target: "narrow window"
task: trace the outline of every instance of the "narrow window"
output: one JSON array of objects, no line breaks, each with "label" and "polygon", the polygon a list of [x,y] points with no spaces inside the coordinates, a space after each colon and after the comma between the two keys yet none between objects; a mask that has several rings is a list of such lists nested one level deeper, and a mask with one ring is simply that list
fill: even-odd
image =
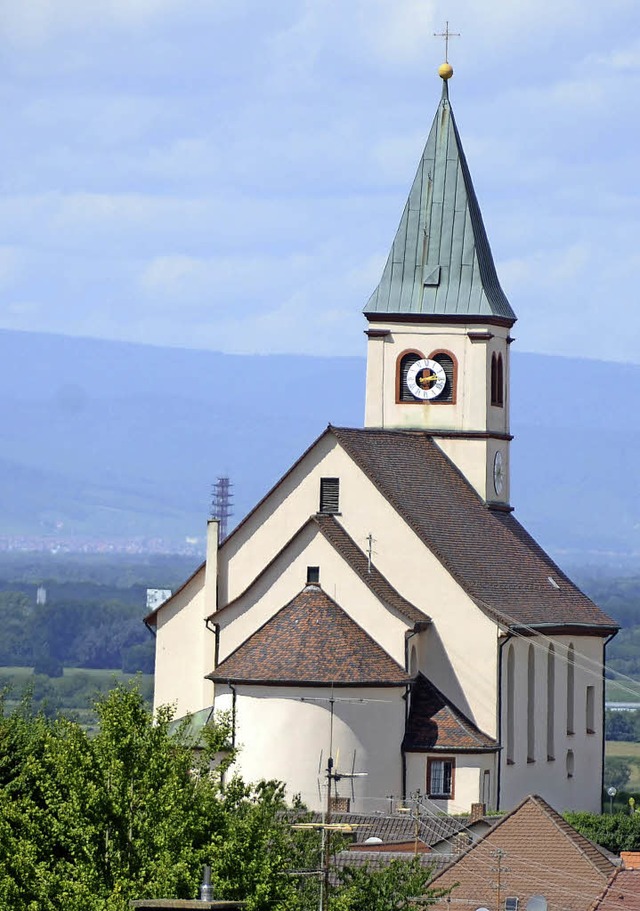
[{"label": "narrow window", "polygon": [[566,756],[566,770],[567,778],[572,778],[574,774],[574,754],[572,750],[568,750]]},{"label": "narrow window", "polygon": [[448,799],[453,797],[453,786],[455,761],[451,759],[438,760],[434,759],[428,759],[427,778],[429,797],[436,798],[446,798]]},{"label": "narrow window", "polygon": [[506,744],[507,764],[514,764],[514,710],[515,688],[515,669],[514,648],[511,644],[508,649],[507,664],[507,700],[506,723]]},{"label": "narrow window", "polygon": [[530,644],[528,652],[527,693],[527,761],[530,763],[535,761],[535,657],[533,644]]},{"label": "narrow window", "polygon": [[432,356],[433,360],[441,365],[446,375],[446,383],[441,393],[437,398],[433,400],[434,403],[451,402],[455,401],[455,367],[453,358],[448,353],[437,353]]},{"label": "narrow window", "polygon": [[398,391],[397,400],[400,402],[416,402],[420,401],[411,392],[407,384],[407,374],[412,365],[424,357],[418,352],[408,352],[400,357],[398,366],[397,387]]},{"label": "narrow window", "polygon": [[570,644],[568,649],[567,658],[567,671],[566,714],[566,728],[567,734],[574,734],[574,649],[573,644]]},{"label": "narrow window", "polygon": [[320,570],[318,566],[307,566],[307,584],[319,584],[319,578]]},{"label": "narrow window", "polygon": [[485,807],[489,807],[491,804],[491,775],[490,770],[484,770],[483,775],[481,801]]},{"label": "narrow window", "polygon": [[586,687],[586,731],[589,735],[595,733],[595,687],[591,685]]},{"label": "narrow window", "polygon": [[555,760],[555,659],[554,646],[550,645],[548,650],[547,659],[547,760]]},{"label": "narrow window", "polygon": [[339,478],[321,478],[320,489],[320,507],[319,511],[322,513],[339,513]]},{"label": "narrow window", "polygon": [[502,407],[504,403],[504,383],[503,362],[502,355],[494,353],[491,360],[491,404],[494,406]]}]

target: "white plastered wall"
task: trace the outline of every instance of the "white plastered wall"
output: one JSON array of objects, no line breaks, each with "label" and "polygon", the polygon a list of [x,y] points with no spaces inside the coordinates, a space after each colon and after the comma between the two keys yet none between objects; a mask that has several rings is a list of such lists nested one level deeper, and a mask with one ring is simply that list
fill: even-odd
[{"label": "white plastered wall", "polygon": [[[503,326],[483,325],[449,325],[398,323],[375,323],[375,330],[389,331],[385,336],[371,335],[368,344],[365,417],[365,427],[481,433],[509,435],[509,329]],[[467,440],[443,437],[437,441],[483,498],[498,502],[509,503],[509,441],[500,439]],[[420,403],[398,403],[396,376],[398,358],[403,352],[415,350],[427,358],[435,351],[449,351],[457,361],[456,401],[452,404],[432,402]],[[494,353],[502,355],[504,367],[504,404],[500,407],[491,405],[491,358]],[[505,471],[505,487],[498,496],[493,486],[493,459],[498,448],[502,451]],[[478,340],[484,334],[491,337]]]},{"label": "white plastered wall", "polygon": [[[603,702],[602,673],[603,639],[593,636],[554,636],[550,639],[538,636],[519,638],[507,642],[502,650],[503,712],[503,738],[506,745],[507,679],[508,649],[513,646],[515,678],[514,749],[513,764],[507,763],[507,751],[503,749],[501,775],[501,808],[509,808],[529,793],[541,794],[558,812],[568,808],[600,813],[603,739]],[[535,691],[534,762],[528,761],[527,753],[528,715],[527,708],[529,647],[533,644],[535,660]],[[547,758],[547,688],[548,648],[553,643],[555,673],[553,721],[554,759]],[[573,734],[567,733],[567,656],[570,643],[574,645],[574,713]],[[586,686],[594,686],[594,733],[588,733],[586,723]],[[573,774],[568,773],[567,756],[570,750],[573,754]]]},{"label": "white plastered wall", "polygon": [[[309,808],[319,810],[324,808],[326,800],[326,769],[331,733],[330,708],[331,688],[305,688],[302,694],[307,701],[300,701],[301,691],[293,688],[246,686],[239,685],[236,689],[235,711],[236,725],[236,743],[241,749],[235,768],[248,781],[273,778],[286,781],[289,799],[298,793]],[[354,796],[351,807],[354,812],[387,811],[389,795],[400,796],[402,787],[400,746],[404,730],[405,713],[404,688],[336,688],[334,689],[333,746],[332,752],[337,770],[350,773],[353,767],[355,750],[355,771],[366,771],[368,776],[354,780]],[[218,686],[215,709],[232,711],[233,697],[228,687]],[[351,798],[351,782],[343,779],[338,785],[338,795]],[[250,749],[242,749],[243,744],[250,744]]]},{"label": "white plastered wall", "polygon": [[403,667],[405,663],[404,646],[404,633],[413,624],[385,606],[328,542],[317,526],[309,523],[248,591],[215,618],[220,625],[220,640],[219,661],[223,660],[251,635],[294,598],[305,585],[308,566],[318,566],[320,570],[320,585],[329,596]]},{"label": "white plastered wall", "polygon": [[460,753],[456,754],[411,752],[406,754],[407,780],[407,793],[419,791],[423,794],[428,794],[427,767],[428,759],[451,759],[455,761],[454,782],[454,797],[449,800],[427,799],[429,808],[450,814],[469,813],[472,804],[482,802],[486,796],[483,792],[485,771],[489,772],[489,799],[485,801],[488,809],[494,809],[496,802],[497,774],[496,753]]},{"label": "white plastered wall", "polygon": [[[366,550],[368,534],[373,534],[373,561],[386,578],[403,596],[433,619],[428,648],[420,648],[420,669],[440,688],[488,735],[496,736],[497,722],[496,625],[480,611],[458,584],[338,444],[333,436],[327,434],[274,493],[220,551],[220,605],[241,593],[319,506],[320,477],[338,477],[340,481],[340,521],[359,547]],[[327,593],[332,594],[330,581]]]}]

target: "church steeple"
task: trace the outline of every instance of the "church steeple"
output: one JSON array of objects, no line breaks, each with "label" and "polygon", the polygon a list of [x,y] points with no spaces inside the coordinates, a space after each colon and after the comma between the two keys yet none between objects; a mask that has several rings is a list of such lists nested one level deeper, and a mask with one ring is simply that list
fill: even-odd
[{"label": "church steeple", "polygon": [[451,316],[491,316],[514,322],[516,317],[499,283],[476,195],[449,100],[447,79],[443,78],[442,97],[380,282],[365,307],[364,314],[405,314]]},{"label": "church steeple", "polygon": [[447,62],[438,69],[443,80],[442,95],[383,274],[364,311],[369,324],[365,426],[417,430],[429,432],[488,503],[505,509],[509,502],[509,330],[517,319],[500,285],[475,191],[449,100],[447,81],[454,71]]}]

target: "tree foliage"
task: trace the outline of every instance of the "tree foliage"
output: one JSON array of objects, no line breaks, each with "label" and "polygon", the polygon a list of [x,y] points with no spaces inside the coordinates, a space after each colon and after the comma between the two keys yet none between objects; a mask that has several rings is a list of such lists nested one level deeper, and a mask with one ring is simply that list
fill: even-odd
[{"label": "tree foliage", "polygon": [[624,790],[630,779],[631,775],[631,767],[628,761],[623,757],[614,757],[608,756],[605,761],[604,778],[604,788],[614,787],[618,790]]},{"label": "tree foliage", "polygon": [[563,816],[574,828],[586,837],[612,852],[618,854],[622,851],[640,851],[640,813],[634,813],[594,814],[586,812],[567,812]]},{"label": "tree foliage", "polygon": [[419,857],[414,857],[409,860],[397,859],[392,860],[389,865],[379,869],[372,869],[368,866],[358,867],[345,866],[338,874],[341,884],[331,906],[338,911],[417,911],[448,895],[450,889],[430,889],[428,883],[432,873],[431,868],[422,866]]}]

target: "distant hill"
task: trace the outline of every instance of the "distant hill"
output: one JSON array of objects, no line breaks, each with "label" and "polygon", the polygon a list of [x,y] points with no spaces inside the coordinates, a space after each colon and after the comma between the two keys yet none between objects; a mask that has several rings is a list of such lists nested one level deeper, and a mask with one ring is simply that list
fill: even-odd
[{"label": "distant hill", "polygon": [[[143,537],[175,542],[204,534],[212,484],[219,474],[230,474],[235,488],[235,519],[239,519],[328,424],[362,425],[365,371],[363,358],[319,358],[300,356],[240,356],[0,330],[0,535],[64,535],[97,539]],[[517,515],[551,552],[572,560],[640,561],[640,485],[638,481],[640,366],[513,353],[512,412],[513,433],[512,496]]]}]

